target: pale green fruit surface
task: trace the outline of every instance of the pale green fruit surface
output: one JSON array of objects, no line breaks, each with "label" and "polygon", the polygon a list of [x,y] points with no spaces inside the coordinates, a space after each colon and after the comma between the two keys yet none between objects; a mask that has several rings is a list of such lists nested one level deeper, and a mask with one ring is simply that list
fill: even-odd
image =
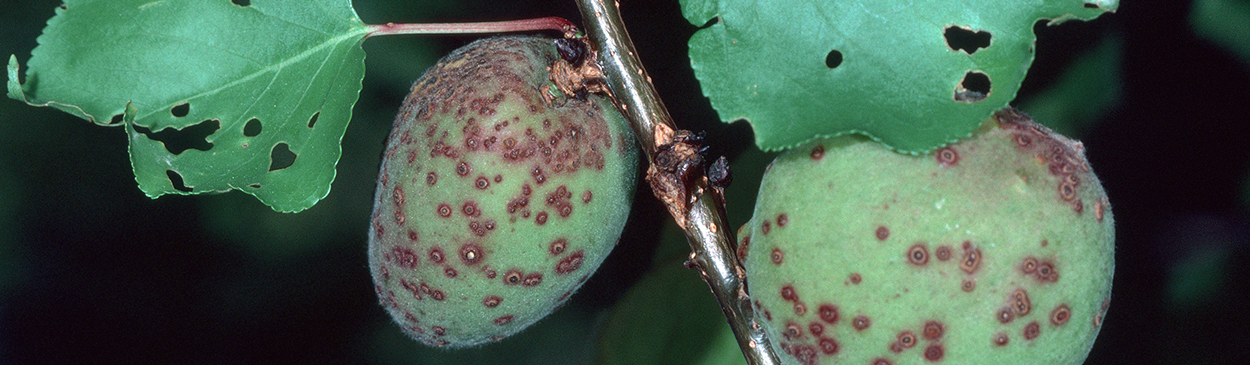
[{"label": "pale green fruit surface", "polygon": [[1108,308],[1113,270],[1114,232],[1110,208],[1104,190],[1084,159],[1082,146],[1041,126],[1012,109],[999,112],[970,138],[923,156],[898,154],[863,138],[843,137],[818,141],[780,155],[765,174],[752,220],[740,230],[739,254],[744,256],[750,294],[781,358],[791,364],[1080,364],[1089,352]]},{"label": "pale green fruit surface", "polygon": [[408,335],[433,346],[462,347],[500,339],[519,331],[550,313],[570,296],[601,263],[617,241],[629,214],[636,173],[636,143],[625,121],[608,100],[592,94],[585,101],[562,95],[551,85],[547,68],[559,58],[552,39],[532,37],[501,37],[476,41],[443,58],[415,83],[394,123],[379,174],[367,254],[381,304]]}]

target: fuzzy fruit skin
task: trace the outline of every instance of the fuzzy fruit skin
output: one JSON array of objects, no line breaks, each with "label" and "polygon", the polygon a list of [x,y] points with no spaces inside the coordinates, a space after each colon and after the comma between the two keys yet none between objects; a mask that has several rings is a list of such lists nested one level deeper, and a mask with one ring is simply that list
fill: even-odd
[{"label": "fuzzy fruit skin", "polygon": [[584,101],[562,95],[549,82],[547,67],[559,57],[551,39],[534,37],[501,37],[478,40],[451,53],[428,70],[415,84],[398,114],[388,141],[379,175],[367,254],[380,303],[407,334],[431,346],[463,347],[501,339],[534,323],[562,304],[600,264],[618,240],[630,210],[637,168],[636,142],[625,120],[607,99],[592,94]]},{"label": "fuzzy fruit skin", "polygon": [[1113,220],[1104,190],[1084,159],[1082,145],[1054,133],[1014,110],[999,111],[969,138],[926,155],[912,156],[896,153],[860,137],[841,137],[822,140],[788,151],[777,158],[764,175],[753,219],[739,230],[740,247],[754,304],[781,358],[789,364],[1080,364],[1088,354],[1109,304],[1113,268],[1114,238]]}]

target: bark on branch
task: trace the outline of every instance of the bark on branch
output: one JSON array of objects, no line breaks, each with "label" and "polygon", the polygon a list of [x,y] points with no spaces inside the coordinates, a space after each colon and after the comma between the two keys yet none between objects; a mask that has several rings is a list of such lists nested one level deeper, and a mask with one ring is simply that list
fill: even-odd
[{"label": "bark on branch", "polygon": [[[663,202],[680,227],[685,231],[691,251],[688,265],[696,268],[719,302],[749,364],[780,364],[765,333],[756,320],[750,298],[746,290],[745,273],[733,249],[734,239],[732,229],[727,224],[723,194],[723,182],[726,178],[723,160],[711,165],[701,156],[702,138],[690,132],[676,127],[658,95],[639,59],[619,14],[618,3],[603,0],[577,0],[584,21],[587,34],[598,53],[598,61],[608,87],[618,107],[630,122],[650,163],[646,178],[657,198]],[[714,179],[708,180],[706,166],[715,166]]]}]

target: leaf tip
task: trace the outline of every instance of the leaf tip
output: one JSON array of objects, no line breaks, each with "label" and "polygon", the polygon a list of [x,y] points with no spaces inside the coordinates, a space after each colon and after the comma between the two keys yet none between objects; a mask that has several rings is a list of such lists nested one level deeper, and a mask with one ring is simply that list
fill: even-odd
[{"label": "leaf tip", "polygon": [[682,13],[686,20],[697,27],[702,28],[719,15],[720,10],[717,3],[704,0],[681,0],[680,3]]},{"label": "leaf tip", "polygon": [[7,70],[7,86],[8,96],[13,99],[25,102],[26,100],[25,95],[24,95],[19,77],[20,65],[16,58],[16,55],[11,54],[9,60]]}]

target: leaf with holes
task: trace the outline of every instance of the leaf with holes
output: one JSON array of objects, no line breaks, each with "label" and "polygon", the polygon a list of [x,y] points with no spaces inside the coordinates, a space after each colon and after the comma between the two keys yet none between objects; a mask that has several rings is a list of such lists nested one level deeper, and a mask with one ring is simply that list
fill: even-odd
[{"label": "leaf with holes", "polygon": [[755,130],[756,142],[763,150],[781,150],[819,137],[861,132],[901,152],[922,153],[969,134],[985,117],[1008,104],[1014,97],[1033,57],[1033,24],[1040,19],[1052,19],[1051,25],[1068,19],[1091,19],[1118,6],[1118,0],[1005,1],[999,0],[974,0],[960,3],[883,0],[834,1],[807,1],[681,0],[683,15],[692,23],[703,27],[689,41],[691,63],[704,91],[724,121],[749,120]]},{"label": "leaf with holes", "polygon": [[190,194],[238,189],[253,195],[277,211],[292,212],[306,209],[328,194],[340,153],[340,143],[359,93],[364,72],[364,53],[360,46],[368,30],[351,7],[350,0],[67,0],[50,20],[30,58],[24,85],[18,79],[18,62],[10,56],[7,84],[9,96],[33,105],[54,107],[101,125],[126,125],[133,168],[140,188],[151,198],[170,193]]}]

